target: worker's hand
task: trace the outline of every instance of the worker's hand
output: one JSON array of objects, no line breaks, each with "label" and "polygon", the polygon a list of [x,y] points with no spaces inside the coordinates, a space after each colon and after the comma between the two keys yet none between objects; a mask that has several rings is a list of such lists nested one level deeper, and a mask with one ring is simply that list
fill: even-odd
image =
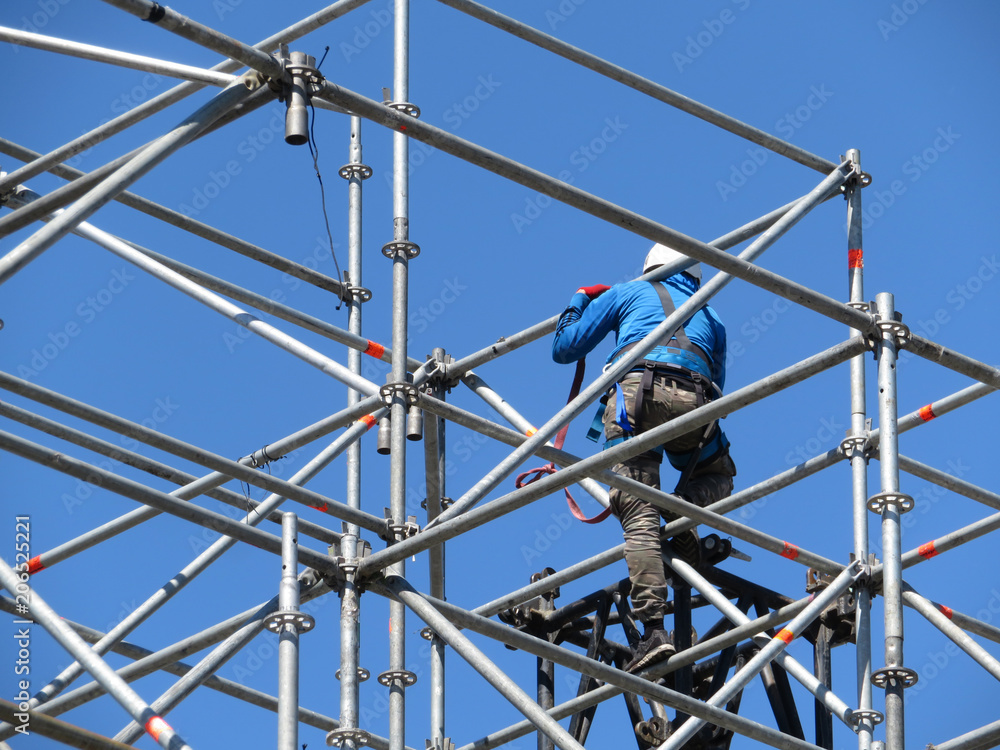
[{"label": "worker's hand", "polygon": [[612,287],[598,283],[597,285],[582,287],[577,290],[577,293],[583,293],[591,300],[595,299]]}]

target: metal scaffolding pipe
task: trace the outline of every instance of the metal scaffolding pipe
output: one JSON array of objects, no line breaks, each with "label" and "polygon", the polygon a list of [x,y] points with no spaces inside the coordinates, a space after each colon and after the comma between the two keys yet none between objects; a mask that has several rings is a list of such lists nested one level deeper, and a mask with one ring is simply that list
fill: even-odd
[{"label": "metal scaffolding pipe", "polygon": [[898,459],[899,468],[908,473],[933,483],[939,486],[977,501],[994,509],[1000,510],[1000,494],[984,489],[945,472],[899,454]]},{"label": "metal scaffolding pipe", "polygon": [[[31,162],[9,174],[0,176],[0,194],[7,192],[12,187],[58,165],[70,157],[102,142],[109,137],[202,89],[205,85],[197,83],[183,83],[84,134],[76,139],[43,156],[35,155],[31,157]],[[281,44],[291,42],[362,5],[370,0],[339,0],[334,3],[258,43],[254,48],[263,52],[275,49]],[[210,70],[230,74],[242,66],[236,61],[226,59]]]},{"label": "metal scaffolding pipe", "polygon": [[[277,714],[277,698],[234,681],[216,676],[212,676],[204,682],[205,687]],[[299,721],[309,726],[328,731],[339,727],[339,722],[332,718],[306,708],[299,707]],[[154,652],[127,642],[123,641],[112,647],[113,652],[135,660],[151,656]],[[106,634],[63,617],[63,620],[88,643],[95,644]],[[179,660],[168,664],[163,664],[156,669],[178,676],[182,676],[192,669],[191,665]],[[0,597],[0,608],[12,614],[17,613],[14,604],[7,597]],[[32,716],[33,723],[38,717],[49,717],[37,709]],[[388,747],[388,742],[380,737],[382,750]],[[369,744],[373,747],[379,747],[378,742],[374,740]]]},{"label": "metal scaffolding pipe", "polygon": [[[869,554],[868,483],[868,456],[866,448],[870,445],[868,432],[865,369],[865,354],[859,354],[850,362],[850,395],[851,425],[850,438],[842,443],[841,451],[850,461],[852,476],[852,520],[854,559],[867,563]],[[856,635],[856,685],[859,712],[856,730],[858,734],[858,750],[870,750],[874,730],[871,673],[871,590],[863,585],[856,588],[857,603],[855,619]],[[859,308],[866,304],[863,279],[863,211],[860,151],[852,148],[846,155],[854,166],[856,176],[846,184],[848,238],[847,246],[849,302]],[[863,335],[858,329],[851,329],[850,335],[857,338]]]},{"label": "metal scaffolding pipe", "polygon": [[[384,532],[385,520],[362,511],[356,510],[316,492],[299,487],[273,476],[254,470],[249,466],[262,466],[265,462],[257,458],[259,451],[239,462],[232,461],[156,431],[2,372],[0,372],[0,387],[27,397],[93,423],[212,469],[218,476],[209,475],[196,481],[198,494],[205,488],[217,486],[213,482],[220,478],[222,482],[237,479],[293,500],[343,520],[353,520],[361,526],[377,533]],[[267,447],[262,450],[270,461],[294,449],[284,445],[284,452],[268,453]],[[182,488],[174,492],[190,491],[195,488]]]},{"label": "metal scaffolding pipe", "polygon": [[1000,744],[1000,720],[972,731],[950,740],[940,743],[928,743],[926,750],[987,750]]},{"label": "metal scaffolding pipe", "polygon": [[227,88],[169,132],[145,148],[135,157],[108,177],[81,199],[0,259],[0,283],[4,282],[111,200],[116,195],[147,173],[173,153],[189,143],[214,122],[253,96],[255,92],[241,81]]},{"label": "metal scaffolding pipe", "polygon": [[[50,420],[5,402],[0,402],[0,415],[107,457],[112,460],[167,480],[182,487],[195,482],[197,478],[160,462],[147,458],[128,449]],[[221,487],[205,491],[202,494],[244,511],[250,510],[268,520],[280,524],[281,518],[278,512],[262,513],[259,502],[239,493]],[[341,538],[339,533],[300,519],[300,529],[303,533],[327,544],[332,544]],[[35,557],[32,573],[50,567],[66,557],[44,553]]]},{"label": "metal scaffolding pipe", "polygon": [[[345,291],[341,282],[315,270],[208,225],[125,190],[114,199],[119,202],[227,249],[280,271],[311,285],[341,297]],[[103,177],[128,160],[127,155],[88,174],[67,168],[55,170],[60,175],[74,181],[44,196],[20,185],[7,199],[7,203],[20,209],[15,213],[0,219],[0,236],[28,224],[34,219],[47,220],[49,211],[56,211],[84,193]],[[257,300],[260,296],[223,281],[135,244],[126,242],[130,246],[189,278],[194,275],[211,283],[202,284],[210,289],[214,283]],[[72,231],[100,245],[105,235],[78,227]],[[0,152],[21,154],[22,150],[0,137]],[[275,310],[282,310],[288,307],[265,297]],[[113,235],[107,235],[118,241],[125,241]],[[32,208],[26,212],[25,207],[30,204]]]},{"label": "metal scaffolding pipe", "polygon": [[[660,341],[668,339],[691,315],[703,306],[734,277],[730,273],[720,272],[702,286],[685,302],[632,348],[604,370],[600,376],[582,389],[580,394],[553,416],[530,437],[489,472],[437,519],[439,523],[464,513],[491,491],[530,455],[555,435],[561,427],[577,416],[612,385],[618,381]],[[740,260],[751,261],[760,255],[814,207],[842,184],[849,175],[838,168],[740,254]],[[731,260],[728,254],[711,248],[711,252]],[[635,455],[653,446],[649,445],[628,455]],[[625,441],[620,447],[629,446],[636,441]]]},{"label": "metal scaffolding pipe", "polygon": [[911,334],[906,344],[906,349],[929,361],[934,362],[954,371],[963,374],[995,389],[1000,388],[1000,368],[991,366],[924,338],[915,334]]},{"label": "metal scaffolding pipe", "polygon": [[[785,623],[805,608],[811,599],[805,598],[744,625],[733,628],[717,637],[705,640],[674,656],[667,662],[655,665],[651,670],[652,674],[660,676],[674,671],[682,666],[694,664],[697,660],[736,644],[748,637]],[[557,719],[562,719],[596,705],[617,695],[623,691],[612,685],[604,685],[555,707],[548,713]],[[528,722],[522,722],[493,733],[459,749],[462,750],[485,750],[503,745],[534,731],[534,726]],[[478,609],[472,613],[488,617]]]},{"label": "metal scaffolding pipe", "polygon": [[299,611],[299,594],[297,540],[297,516],[290,512],[284,512],[282,527],[282,570],[279,592],[279,608],[275,616],[265,623],[273,632],[276,628],[279,634],[278,750],[298,750],[299,664],[299,635],[312,627],[312,618]]},{"label": "metal scaffolding pipe", "polygon": [[0,26],[0,41],[68,55],[84,59],[111,64],[127,68],[154,73],[215,86],[224,87],[232,83],[236,76],[183,64],[53,37],[4,26]]},{"label": "metal scaffolding pipe", "polygon": [[454,625],[430,603],[426,601],[400,576],[389,576],[385,583],[386,588],[422,619],[476,671],[520,712],[527,717],[559,747],[565,750],[585,750],[557,721],[552,718],[505,674],[496,664],[491,661]]},{"label": "metal scaffolding pipe", "polygon": [[[341,587],[340,628],[340,695],[339,706],[340,728],[353,731],[359,727],[359,665],[360,643],[360,592],[352,570],[347,567]],[[353,115],[350,120],[349,169],[340,172],[348,181],[348,273],[351,285],[360,289],[363,283],[362,242],[363,181],[367,174],[362,165],[361,119]],[[349,506],[361,510],[361,456],[360,443],[354,442],[347,450],[346,502]],[[354,560],[357,556],[360,527],[354,524],[346,524],[339,550],[345,561]],[[348,329],[352,335],[361,338],[363,311],[363,301],[360,294],[352,294],[348,302]],[[361,352],[355,347],[348,351],[348,366],[351,372],[360,375],[362,362]],[[352,388],[347,390],[347,407],[351,408],[361,400],[361,394]],[[347,750],[356,750],[355,737],[345,735],[341,746]],[[372,424],[387,412],[383,407],[373,417]]]},{"label": "metal scaffolding pipe", "polygon": [[[714,695],[706,701],[706,705],[721,707],[737,694],[797,636],[858,579],[868,568],[859,561],[855,561],[841,572],[825,589],[813,598],[809,605],[775,636],[730,680]],[[662,750],[679,750],[705,724],[705,720],[692,715],[671,734],[670,738],[661,746]]]},{"label": "metal scaffolding pipe", "polygon": [[[59,742],[65,745],[86,750],[135,750],[131,746],[120,743],[81,727],[34,712],[30,718],[30,732]],[[14,703],[0,699],[0,720],[9,723],[21,723],[18,716],[25,716]],[[10,747],[3,743],[5,750]]]},{"label": "metal scaffolding pipe", "polygon": [[822,173],[826,173],[835,167],[834,163],[731,117],[589,53],[470,0],[438,0],[445,4],[578,64],[719,127]]},{"label": "metal scaffolding pipe", "polygon": [[[156,699],[152,704],[154,710],[163,715],[167,714],[221,667],[240,650],[247,645],[264,629],[266,616],[263,611],[251,619],[203,658],[187,673]],[[140,736],[142,730],[140,724],[132,722],[121,730],[114,739],[132,745]],[[266,614],[279,614],[278,610]],[[279,707],[279,721],[282,713]]]},{"label": "metal scaffolding pipe", "polygon": [[[391,368],[390,435],[390,512],[392,526],[388,544],[390,548],[405,538],[407,532],[406,497],[406,422],[409,406],[416,396],[407,383],[406,366],[408,327],[409,260],[417,256],[419,248],[409,240],[409,141],[403,134],[396,132],[392,136],[393,154],[392,200],[393,204],[393,241],[383,247],[383,254],[392,262],[392,344],[394,355]],[[406,669],[405,629],[406,608],[400,601],[390,601],[389,606],[390,621],[389,648],[389,671],[382,676],[382,682],[389,690],[389,735],[391,750],[402,750],[405,740],[406,688],[416,677]],[[393,84],[387,105],[406,112],[406,118],[415,121],[415,112],[409,103],[409,35],[410,0],[395,0],[393,35]],[[389,574],[405,576],[405,559],[398,559],[387,568]]]},{"label": "metal scaffolding pipe", "polygon": [[[901,567],[905,569],[933,558],[940,554],[948,551],[1000,528],[1000,513],[996,513],[936,538],[902,554],[901,559]],[[873,570],[873,578],[878,578],[884,575],[884,563]]]},{"label": "metal scaffolding pipe", "polygon": [[[864,349],[863,342],[848,340],[786,369],[720,398],[685,415],[586,459],[442,524],[374,554],[362,562],[362,573],[371,573],[392,562],[428,548],[432,544],[448,539],[512,511],[573,483],[581,476],[591,475],[598,470],[607,469],[628,457],[650,449],[677,435],[705,424],[738,407],[747,405],[848,359]],[[617,485],[662,507],[741,538],[780,554],[789,554],[789,545],[772,537],[624,477],[616,477]],[[843,567],[823,558],[800,550],[795,561],[830,572],[839,572]]]},{"label": "metal scaffolding pipe", "polygon": [[[1000,644],[1000,627],[994,626],[972,617],[935,601],[928,599],[927,601],[937,609],[950,621],[961,629]],[[912,606],[904,596],[903,603],[907,606]],[[904,595],[908,587],[904,585]]]},{"label": "metal scaffolding pipe", "polygon": [[[654,242],[666,244],[693,259],[711,266],[849,326],[869,331],[872,321],[868,315],[786,278],[739,258],[731,256],[695,239],[529,167],[456,136],[440,128],[419,121],[349,90],[326,81],[317,95],[342,106],[368,119],[504,177]],[[838,167],[842,180],[849,176]]]},{"label": "metal scaffolding pipe", "polygon": [[193,20],[171,9],[150,0],[103,0],[108,4],[130,13],[140,19],[154,24],[188,40],[239,62],[258,71],[268,77],[280,81],[284,79],[285,71],[281,62],[269,55]]},{"label": "metal scaffolding pipe", "polygon": [[897,356],[896,319],[893,295],[881,292],[876,299],[881,330],[877,353],[878,365],[881,494],[874,496],[879,499],[878,506],[868,505],[881,514],[882,524],[883,565],[882,590],[884,603],[885,653],[885,667],[874,674],[872,679],[880,679],[885,690],[885,727],[888,750],[904,750],[903,689],[909,681],[903,674],[908,671],[903,664],[903,625],[901,591],[902,580],[900,516],[913,502],[899,492],[896,369]]},{"label": "metal scaffolding pipe", "polygon": [[[58,643],[86,669],[114,700],[120,704],[135,720],[141,732],[146,731],[165,750],[183,750],[191,748],[162,718],[152,707],[148,704],[109,666],[90,650],[86,642],[61,620],[59,616],[27,582],[28,572],[16,573],[4,560],[0,559],[0,582],[15,598],[19,603],[23,602],[34,620],[43,626]],[[19,630],[30,639],[30,626]]]},{"label": "metal scaffolding pipe", "polygon": [[[124,618],[92,648],[96,654],[103,655],[163,606],[225,553],[237,542],[235,538],[223,536],[218,539]],[[82,671],[82,666],[75,661],[36,693],[29,702],[32,709],[51,700],[76,679]],[[290,479],[290,483],[303,484],[312,479],[342,452],[344,440],[340,438],[309,462]],[[255,526],[282,504],[285,498],[273,493],[261,503],[259,513],[249,513],[241,522],[249,526]],[[286,537],[290,534],[285,528],[288,522],[285,518],[287,513],[282,516],[282,557],[288,556]],[[297,584],[296,586],[295,609],[298,604]],[[0,725],[0,734],[9,728]],[[292,535],[298,534],[296,522]]]},{"label": "metal scaffolding pipe", "polygon": [[[487,403],[500,415],[527,437],[531,436],[536,428],[480,377],[471,371],[467,371],[461,378],[462,382]],[[608,493],[594,479],[584,478],[578,482],[579,486],[607,509],[610,503]],[[546,446],[552,445],[547,441]]]},{"label": "metal scaffolding pipe", "polygon": [[[138,483],[5,432],[0,432],[0,447],[15,455],[31,460],[87,482],[98,483],[103,488],[221,533],[273,553],[280,554],[280,539],[273,535],[245,525],[226,516],[188,504],[160,491],[152,489]],[[300,557],[309,565],[326,574],[335,574],[337,568],[327,557],[307,548],[299,548]]]},{"label": "metal scaffolding pipe", "polygon": [[911,587],[904,582],[902,596],[904,603],[914,609],[964,651],[995,679],[1000,680],[1000,662],[955,624],[931,602],[922,596]]},{"label": "metal scaffolding pipe", "polygon": [[[773,660],[815,696],[816,700],[854,732],[853,710],[815,675],[784,651],[780,651]],[[750,618],[685,561],[665,552],[664,556],[671,567],[729,620],[735,625],[744,625],[750,622]],[[752,639],[760,647],[765,648],[770,639],[760,634]]]},{"label": "metal scaffolding pipe", "polygon": [[[487,636],[530,654],[542,657],[607,683],[590,694],[595,703],[619,692],[630,692],[686,711],[695,716],[703,717],[708,721],[774,747],[817,750],[815,745],[793,738],[735,714],[707,705],[703,702],[664,687],[651,680],[624,672],[608,665],[552,644],[544,640],[485,618],[479,617],[454,605],[419,594],[407,583],[395,577],[391,577],[384,582],[373,586],[372,589],[395,597],[400,589],[412,592],[412,597],[421,599],[439,612],[455,625]],[[644,675],[654,678],[693,660],[696,647],[672,657],[662,665],[657,665],[646,671]]]}]

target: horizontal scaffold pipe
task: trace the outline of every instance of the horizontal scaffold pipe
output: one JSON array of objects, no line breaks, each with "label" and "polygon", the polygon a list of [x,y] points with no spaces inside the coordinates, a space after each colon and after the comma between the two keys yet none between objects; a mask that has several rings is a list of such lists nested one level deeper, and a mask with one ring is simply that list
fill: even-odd
[{"label": "horizontal scaffold pipe", "polygon": [[[342,87],[327,80],[317,95],[365,118],[483,168],[652,241],[667,245],[697,261],[702,262],[853,328],[874,334],[874,322],[871,316],[803,285],[712,247],[705,243],[499,154]],[[840,170],[845,181],[849,175],[846,166],[833,165],[835,170]]]},{"label": "horizontal scaffold pipe", "polygon": [[[344,289],[340,281],[218,229],[130,192],[122,191],[115,200],[195,235],[317,287],[341,296]],[[63,166],[53,168],[53,174],[73,181],[43,196],[22,186],[8,199],[8,203],[21,209],[0,219],[0,237],[63,207],[84,194],[94,185],[124,163],[139,150],[138,149],[89,173]],[[0,137],[0,152],[22,160],[33,158],[38,154]]]},{"label": "horizontal scaffold pipe", "polygon": [[[58,165],[63,161],[102,142],[111,136],[152,115],[204,88],[204,83],[185,82],[159,95],[43,156],[35,156],[30,163],[6,175],[0,175],[0,194],[5,193],[12,187]],[[258,43],[253,48],[263,52],[269,52],[278,48],[280,44],[289,43],[364,4],[370,0],[340,0]],[[238,61],[226,60],[210,69],[217,72],[230,73],[242,67]]]},{"label": "horizontal scaffold pipe", "polygon": [[[632,456],[654,448],[673,437],[705,424],[738,408],[746,406],[851,358],[864,350],[866,345],[863,339],[852,338],[804,361],[718,399],[690,413],[561,470],[540,480],[382,550],[363,560],[358,574],[370,574],[407,557],[486,523],[576,482],[579,478],[610,467]],[[670,508],[699,521],[787,557],[788,546],[779,540],[653,489],[617,476],[615,482],[659,506]],[[844,566],[801,550],[794,561],[837,574]]]},{"label": "horizontal scaffold pipe", "polygon": [[817,171],[826,173],[835,168],[836,164],[678,93],[511,18],[470,0],[438,0],[445,4],[500,29],[652,97]]}]

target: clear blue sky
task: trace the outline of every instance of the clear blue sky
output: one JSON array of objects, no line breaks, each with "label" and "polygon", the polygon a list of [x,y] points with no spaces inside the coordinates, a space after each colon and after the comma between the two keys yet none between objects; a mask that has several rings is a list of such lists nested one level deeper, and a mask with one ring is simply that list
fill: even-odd
[{"label": "clear blue sky", "polygon": [[[874,183],[864,191],[865,294],[891,293],[911,330],[994,365],[1000,290],[994,179],[1000,165],[996,135],[999,13],[993,2],[917,0],[824,4],[751,0],[617,4],[586,0],[548,0],[538,3],[494,2],[492,7],[830,160],[856,147]],[[711,240],[809,191],[820,175],[439,4],[421,1],[412,8],[410,97],[424,120],[702,240]],[[97,247],[68,237],[16,275],[2,289],[0,369],[221,454],[238,458],[344,407],[342,385]],[[458,358],[558,313],[578,286],[632,278],[651,242],[416,143],[411,150],[410,236],[422,252],[410,265],[409,355],[422,360],[437,345]],[[137,183],[134,192],[334,276],[309,150],[282,143],[276,102],[189,147]],[[174,85],[168,78],[6,45],[0,136],[44,153]],[[525,583],[542,567],[562,568],[621,542],[615,520],[596,527],[569,522],[561,492],[448,544],[448,600],[471,609]],[[106,631],[204,547],[201,531],[175,519],[160,518],[38,575],[36,589],[62,616]],[[726,418],[741,490],[837,445],[849,425],[848,372],[843,366]],[[922,680],[907,695],[907,746],[941,741],[996,720],[997,683],[914,612],[906,610],[905,662]],[[730,330],[730,391],[844,340],[845,327],[737,281],[713,303]],[[14,516],[31,515],[32,554],[44,552],[135,507],[132,501],[4,454],[4,560],[14,560]],[[91,218],[94,225],[346,327],[346,312],[327,294],[115,203]],[[279,560],[240,544],[128,639],[155,650],[267,599],[278,590]],[[0,24],[208,68],[219,56],[103,4],[79,0],[11,0],[0,11]],[[850,468],[841,463],[733,516],[845,564],[852,548]],[[392,82],[390,2],[377,0],[291,46],[320,58],[328,79],[376,100]],[[376,173],[364,187],[365,336],[388,346],[391,333],[391,266],[379,249],[392,238],[391,137],[381,126],[364,124],[364,160]],[[900,452],[991,490],[1000,483],[991,430],[999,415],[995,396],[901,436]],[[819,208],[759,260],[764,267],[843,301],[847,296],[845,203],[838,198]],[[905,578],[927,597],[997,625],[1000,591],[996,544],[987,537],[907,571]],[[572,372],[551,362],[547,338],[476,371],[531,422],[541,424],[564,403]],[[202,690],[167,717],[194,748],[267,746],[276,734],[275,716]],[[447,731],[459,746],[521,719],[518,713],[449,652]],[[170,7],[251,44],[321,8],[319,3],[187,0]],[[328,596],[303,644],[301,705],[337,717],[338,600]],[[900,486],[918,505],[904,520],[903,551],[991,514],[991,509],[903,473]],[[315,134],[338,262],[347,265],[347,198],[336,170],[348,160],[349,118],[320,111]],[[455,426],[448,434],[447,496],[458,498],[510,451]],[[906,354],[898,370],[900,415],[966,387],[969,379]],[[421,678],[407,693],[407,745],[420,748],[428,734],[429,663],[418,617],[406,620],[408,667]],[[87,171],[163,133],[208,99],[205,90],[71,162]],[[803,567],[738,542],[754,562],[727,561],[722,567],[793,597],[804,595]],[[218,673],[273,694],[277,684],[276,638],[264,634]],[[369,593],[363,599],[363,665],[376,675],[388,668],[386,602]],[[363,439],[364,509],[379,515],[389,503],[388,458],[376,453],[374,433]],[[631,746],[630,732],[620,699],[599,709],[589,743],[592,747]],[[111,736],[128,722],[124,711],[106,697],[65,717]],[[33,629],[32,686],[37,689],[68,660],[37,626]],[[361,686],[362,728],[387,734],[386,690],[373,679]],[[474,639],[528,691],[533,692],[535,658]],[[835,650],[834,690],[856,706],[853,646]],[[621,563],[562,589],[562,604],[627,575]],[[409,444],[407,492],[416,513],[423,494],[423,444]],[[95,455],[6,420],[2,428],[93,463]],[[336,499],[345,497],[342,460],[309,486]],[[759,681],[745,695],[741,713],[773,726]],[[572,427],[566,449],[588,456],[590,409]],[[280,322],[276,325],[345,363],[345,348]],[[276,464],[286,478],[327,444],[325,439]],[[12,639],[4,638],[0,667],[2,697],[12,694]],[[134,684],[150,703],[174,680],[158,673]],[[460,386],[448,400],[501,422],[478,398]],[[881,598],[874,605],[874,668],[882,667]],[[425,557],[418,557],[406,574],[420,590],[428,587]],[[557,701],[575,695],[576,675],[558,671]],[[18,397],[9,401],[77,427],[84,424]],[[812,737],[812,701],[796,688],[807,739]],[[168,492],[174,486],[115,464],[114,470]],[[42,194],[64,183],[48,174],[27,183]],[[323,732],[302,726],[299,742],[323,747]],[[12,742],[15,749],[56,746],[36,736]],[[873,366],[868,379],[869,414],[878,422]],[[837,750],[855,747],[853,734],[837,725]],[[0,242],[5,253],[31,234],[24,229]],[[794,642],[790,653],[811,665],[809,644]],[[589,379],[596,374],[610,341],[589,359]],[[381,385],[387,370],[367,365],[364,376]],[[199,468],[157,453],[166,462],[200,476]],[[871,493],[878,491],[878,463],[871,463]],[[714,618],[699,612],[695,624],[706,630]],[[510,747],[535,747],[530,735]],[[21,163],[0,156],[6,172]]]}]

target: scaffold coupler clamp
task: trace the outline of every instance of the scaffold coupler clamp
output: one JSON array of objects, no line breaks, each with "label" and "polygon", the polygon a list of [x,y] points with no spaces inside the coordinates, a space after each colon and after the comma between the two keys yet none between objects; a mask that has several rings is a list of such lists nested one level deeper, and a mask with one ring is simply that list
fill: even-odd
[{"label": "scaffold coupler clamp", "polygon": [[392,109],[399,111],[416,119],[420,117],[421,111],[417,106],[409,102],[402,102],[392,101],[391,88],[383,87],[382,91],[383,95],[383,105]]},{"label": "scaffold coupler clamp", "polygon": [[851,166],[851,175],[841,188],[846,195],[849,187],[858,186],[863,189],[872,183],[873,179],[871,175],[861,169],[860,152],[858,149],[848,149],[846,156],[841,155],[841,163],[848,162]]},{"label": "scaffold coupler clamp", "polygon": [[364,303],[369,302],[372,298],[372,292],[367,288],[351,284],[350,274],[347,270],[343,272],[344,279],[340,284],[340,290],[339,297],[345,304]]},{"label": "scaffold coupler clamp", "polygon": [[324,79],[315,65],[315,58],[302,52],[296,51],[286,55],[286,49],[282,47],[282,62],[285,74],[285,80],[281,88],[280,99],[286,102],[285,141],[290,145],[304,145],[309,142],[309,108],[313,93],[322,86]]},{"label": "scaffold coupler clamp", "polygon": [[449,375],[449,368],[455,361],[453,357],[445,353],[443,349],[435,349],[433,353],[427,357],[427,363],[424,367],[428,377],[427,382],[431,384],[442,388],[449,392],[460,382],[460,377]]},{"label": "scaffold coupler clamp", "polygon": [[337,571],[332,581],[328,579],[328,583],[334,590],[342,591],[344,582],[351,581],[357,586],[356,575],[362,561],[371,554],[371,545],[367,540],[358,539],[355,546],[355,556],[343,556],[341,544],[336,543],[328,547],[328,553],[335,563]]},{"label": "scaffold coupler clamp", "polygon": [[395,523],[391,509],[384,507],[384,515],[386,523],[386,529],[382,537],[385,541],[390,542],[402,541],[407,538],[414,536],[420,532],[420,528],[417,522],[416,516],[408,516],[406,522],[400,523]]},{"label": "scaffold coupler clamp", "polygon": [[877,360],[878,348],[881,342],[879,325],[879,321],[876,304],[873,300],[872,302],[851,302],[846,304],[850,307],[868,315],[869,319],[867,326],[861,333],[865,338],[866,344],[866,348],[874,354]]},{"label": "scaffold coupler clamp", "polygon": [[430,740],[425,740],[425,750],[455,750],[456,745],[450,738],[446,737],[438,742]]}]

